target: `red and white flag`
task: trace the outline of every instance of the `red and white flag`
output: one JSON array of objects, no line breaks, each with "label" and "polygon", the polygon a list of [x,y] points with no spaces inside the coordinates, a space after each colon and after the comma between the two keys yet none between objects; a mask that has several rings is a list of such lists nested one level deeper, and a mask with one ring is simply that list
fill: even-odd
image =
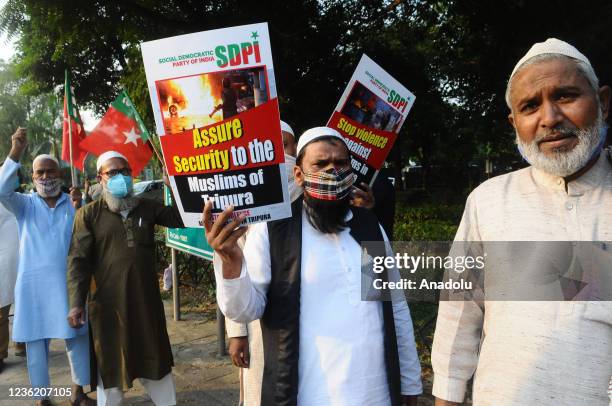
[{"label": "red and white flag", "polygon": [[[70,84],[68,72],[66,69],[65,76],[65,89],[64,100],[63,125],[62,160],[69,163],[80,170],[84,172],[84,163],[87,155],[87,151],[83,150],[79,147],[80,142],[86,138],[86,135],[79,112],[75,104],[75,100],[73,90]],[[72,144],[72,152],[69,146]]]}]

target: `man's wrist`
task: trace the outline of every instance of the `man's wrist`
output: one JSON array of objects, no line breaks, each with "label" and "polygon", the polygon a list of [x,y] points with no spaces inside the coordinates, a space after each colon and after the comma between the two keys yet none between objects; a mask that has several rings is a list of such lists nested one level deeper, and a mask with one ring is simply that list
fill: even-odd
[{"label": "man's wrist", "polygon": [[226,261],[224,259],[222,267],[223,279],[236,279],[240,277],[242,272],[242,258],[239,260],[234,260],[234,259]]},{"label": "man's wrist", "polygon": [[222,273],[224,279],[236,279],[240,277],[242,273],[243,257],[241,252],[240,255],[234,257],[233,255],[221,257],[222,261]]},{"label": "man's wrist", "polygon": [[9,154],[9,158],[16,163],[19,163],[21,156],[21,154],[19,154],[11,150]]},{"label": "man's wrist", "polygon": [[68,303],[70,304],[69,309],[69,311],[75,309],[82,309],[85,307],[83,302],[80,301],[76,299]]}]

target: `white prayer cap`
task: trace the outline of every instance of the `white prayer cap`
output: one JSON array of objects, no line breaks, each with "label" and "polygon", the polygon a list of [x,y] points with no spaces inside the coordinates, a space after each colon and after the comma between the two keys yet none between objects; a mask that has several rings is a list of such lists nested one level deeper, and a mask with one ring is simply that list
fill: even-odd
[{"label": "white prayer cap", "polygon": [[297,155],[299,155],[301,150],[308,144],[317,139],[324,137],[333,137],[337,138],[342,141],[346,146],[346,142],[339,132],[334,129],[327,127],[314,127],[304,132],[300,137],[298,141],[297,150]]},{"label": "white prayer cap", "polygon": [[519,61],[515,66],[510,76],[510,80],[521,66],[530,59],[538,55],[545,54],[557,54],[566,56],[584,62],[592,69],[590,62],[586,56],[579,51],[573,46],[566,42],[554,38],[550,38],[543,42],[534,44],[524,56]]},{"label": "white prayer cap", "polygon": [[119,158],[123,159],[127,162],[129,162],[127,158],[125,156],[118,152],[114,151],[107,151],[99,156],[96,165],[97,171],[100,171],[101,168],[104,163],[110,159],[115,158]]},{"label": "white prayer cap", "polygon": [[280,122],[281,124],[281,129],[283,132],[287,132],[290,133],[295,139],[295,135],[293,130],[289,124],[281,120]]},{"label": "white prayer cap", "polygon": [[34,160],[33,161],[32,166],[36,165],[37,162],[45,160],[50,160],[56,163],[58,167],[60,166],[58,161],[56,158],[49,154],[41,154],[37,156],[36,156]]}]

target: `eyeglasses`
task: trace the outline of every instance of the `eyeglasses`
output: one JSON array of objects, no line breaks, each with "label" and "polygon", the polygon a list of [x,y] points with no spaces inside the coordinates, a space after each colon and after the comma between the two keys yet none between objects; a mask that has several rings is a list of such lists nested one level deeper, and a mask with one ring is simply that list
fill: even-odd
[{"label": "eyeglasses", "polygon": [[107,176],[111,178],[117,175],[117,174],[121,174],[125,176],[127,176],[131,175],[131,169],[129,168],[123,168],[121,169],[116,169],[110,170],[106,172],[102,172],[101,175],[103,175]]}]

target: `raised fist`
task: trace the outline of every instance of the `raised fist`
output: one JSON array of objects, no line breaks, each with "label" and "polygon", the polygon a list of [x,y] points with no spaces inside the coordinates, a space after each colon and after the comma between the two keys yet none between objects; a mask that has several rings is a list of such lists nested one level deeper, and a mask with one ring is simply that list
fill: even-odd
[{"label": "raised fist", "polygon": [[8,157],[17,162],[20,160],[27,146],[27,141],[26,128],[19,127],[16,131],[11,137],[12,143],[12,147]]}]

